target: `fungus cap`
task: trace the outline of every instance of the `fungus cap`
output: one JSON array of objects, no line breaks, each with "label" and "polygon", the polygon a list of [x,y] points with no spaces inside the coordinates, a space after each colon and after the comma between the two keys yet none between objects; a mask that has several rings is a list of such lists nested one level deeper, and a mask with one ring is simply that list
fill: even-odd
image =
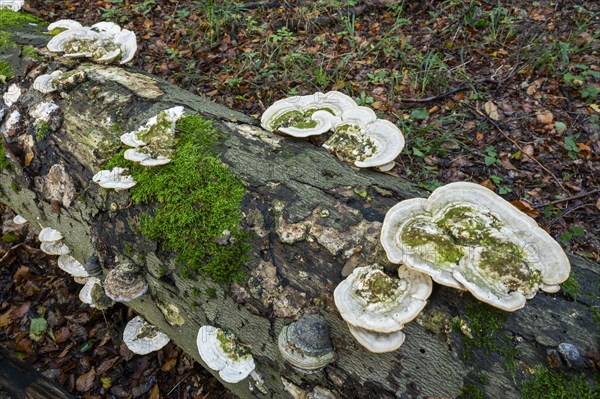
[{"label": "fungus cap", "polygon": [[28,222],[22,215],[18,214],[16,215],[15,215],[13,219],[13,223],[20,225],[24,224]]},{"label": "fungus cap", "polygon": [[283,358],[288,362],[301,370],[319,370],[334,360],[334,352],[329,329],[326,323],[322,318],[312,315],[306,315],[298,320],[282,328],[278,338],[278,347]]},{"label": "fungus cap", "polygon": [[479,299],[503,310],[513,311],[524,306],[526,299],[532,298],[539,289],[555,293],[559,284],[567,279],[570,272],[570,264],[562,248],[532,219],[490,190],[474,183],[460,182],[446,185],[435,190],[427,200],[419,199],[402,201],[387,212],[382,228],[381,241],[391,263],[403,261],[410,267],[429,274],[438,282],[455,287],[465,287]]},{"label": "fungus cap", "polygon": [[61,70],[57,70],[49,74],[44,74],[39,76],[34,80],[33,87],[37,90],[44,94],[47,94],[56,91],[57,89],[55,82],[55,79],[59,78],[63,73]]},{"label": "fungus cap", "polygon": [[56,242],[62,239],[63,237],[61,233],[57,230],[54,229],[50,227],[44,227],[40,232],[38,236],[39,241],[44,242]]},{"label": "fungus cap", "polygon": [[[312,135],[321,134],[328,130],[323,130],[328,126],[332,126],[339,121],[339,117],[347,110],[359,107],[354,100],[345,94],[335,91],[331,91],[324,94],[319,92],[312,95],[302,96],[295,96],[279,100],[272,104],[261,116],[261,124],[267,131],[277,131],[298,137],[306,137]],[[312,115],[320,111],[322,111],[313,118]]]},{"label": "fungus cap", "polygon": [[142,275],[138,272],[136,268],[129,264],[126,263],[120,264],[109,272],[106,277],[103,284],[106,295],[115,302],[129,302],[143,295],[148,290],[148,285]]},{"label": "fungus cap", "polygon": [[216,327],[207,325],[200,327],[197,338],[197,344],[199,353],[202,359],[207,365],[211,369],[219,372],[220,377],[225,381],[231,383],[236,383],[241,381],[247,377],[255,368],[255,364],[252,356],[248,353],[238,344],[233,336]]},{"label": "fungus cap", "polygon": [[63,254],[58,257],[57,262],[58,267],[62,270],[74,277],[89,277],[89,274],[80,262],[70,255],[66,254]]},{"label": "fungus cap", "polygon": [[122,190],[127,189],[133,187],[136,183],[133,177],[124,173],[129,170],[126,168],[116,167],[111,170],[102,170],[97,173],[93,176],[92,180],[99,185],[104,188],[111,188],[117,190]]},{"label": "fungus cap", "polygon": [[377,264],[368,266],[355,268],[351,274],[337,286],[334,292],[334,301],[343,319],[349,324],[375,332],[390,333],[402,329],[405,324],[413,320],[425,306],[432,289],[431,278],[425,274],[409,269],[403,265],[398,268],[398,278],[387,275]]},{"label": "fungus cap", "polygon": [[6,9],[11,10],[16,12],[20,10],[24,4],[24,0],[0,0],[0,9]]},{"label": "fungus cap", "polygon": [[170,338],[156,327],[146,321],[141,316],[136,316],[127,323],[123,333],[123,340],[127,347],[133,352],[140,355],[144,355],[162,349],[170,340]]},{"label": "fungus cap", "polygon": [[40,249],[45,253],[49,255],[65,255],[70,253],[70,249],[65,244],[58,241],[53,241],[51,242],[42,242],[40,245]]},{"label": "fungus cap", "polygon": [[389,333],[381,333],[368,330],[348,324],[349,330],[355,339],[364,347],[371,352],[376,353],[384,353],[394,351],[400,348],[405,339],[405,334],[400,330]]},{"label": "fungus cap", "polygon": [[101,280],[96,277],[89,277],[79,293],[79,298],[81,302],[90,306],[91,307],[95,307],[95,305],[92,296],[92,290],[96,284],[101,285]]},{"label": "fungus cap", "polygon": [[54,22],[48,25],[47,29],[50,33],[51,32],[57,29],[65,30],[74,29],[80,29],[84,27],[79,22],[69,19],[63,19]]}]

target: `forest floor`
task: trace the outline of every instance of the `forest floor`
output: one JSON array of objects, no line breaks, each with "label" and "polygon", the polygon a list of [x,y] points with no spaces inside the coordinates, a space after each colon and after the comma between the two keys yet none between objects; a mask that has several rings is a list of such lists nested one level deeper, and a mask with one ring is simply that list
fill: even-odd
[{"label": "forest floor", "polygon": [[[48,21],[69,18],[88,24],[110,20],[137,33],[139,50],[132,65],[239,111],[258,117],[271,104],[282,97],[340,90],[402,128],[407,144],[392,173],[415,182],[430,190],[449,182],[466,180],[480,183],[500,194],[534,219],[571,252],[600,262],[600,69],[600,3],[565,1],[479,1],[457,0],[409,2],[316,0],[312,1],[241,1],[97,0],[86,6],[64,0],[28,0],[24,9]],[[3,267],[0,279],[3,304],[0,310],[0,326],[5,330],[0,340],[18,351],[72,391],[91,399],[114,391],[139,387],[139,397],[200,398],[212,388],[221,397],[224,391],[215,382],[193,374],[200,368],[173,346],[149,356],[133,357],[107,337],[122,329],[127,311],[123,306],[105,314],[78,306],[77,285],[60,273],[49,281],[39,279],[39,271],[56,260],[41,257],[30,234],[23,231],[13,243],[2,242],[2,253],[13,269]],[[28,314],[35,308],[39,314],[54,314],[52,337],[34,343],[30,337]],[[59,361],[51,361],[47,353],[57,354]],[[6,221],[3,233],[15,228]],[[578,275],[573,275],[570,283],[576,288]],[[47,292],[59,292],[51,299]],[[89,376],[90,366],[97,378]]]}]

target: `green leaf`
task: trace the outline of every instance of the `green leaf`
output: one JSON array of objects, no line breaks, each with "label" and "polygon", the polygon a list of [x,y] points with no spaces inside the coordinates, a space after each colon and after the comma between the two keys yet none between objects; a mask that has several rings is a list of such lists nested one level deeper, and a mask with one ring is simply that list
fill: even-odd
[{"label": "green leaf", "polygon": [[37,341],[38,340],[42,337],[46,330],[47,326],[47,321],[42,317],[39,318],[31,319],[30,328],[29,332],[30,338]]},{"label": "green leaf", "polygon": [[564,122],[557,121],[554,125],[555,129],[560,132],[560,131],[565,130],[567,126],[566,125]]},{"label": "green leaf", "polygon": [[416,108],[418,109],[414,109],[411,113],[411,117],[412,119],[421,120],[427,119],[429,116],[429,114],[427,110],[423,108]]}]

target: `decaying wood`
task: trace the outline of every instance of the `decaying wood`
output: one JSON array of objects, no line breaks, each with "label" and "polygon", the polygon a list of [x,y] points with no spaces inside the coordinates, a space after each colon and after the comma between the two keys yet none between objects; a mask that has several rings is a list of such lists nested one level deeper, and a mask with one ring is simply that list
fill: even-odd
[{"label": "decaying wood", "polygon": [[[585,351],[594,350],[600,335],[592,319],[591,307],[599,305],[597,283],[600,279],[598,265],[578,257],[570,257],[582,288],[576,302],[564,295],[539,294],[522,309],[509,315],[501,333],[516,357],[513,373],[500,352],[489,348],[475,349],[469,358],[462,355],[465,336],[451,328],[452,320],[464,320],[465,308],[477,303],[471,296],[437,284],[423,316],[405,327],[406,341],[399,351],[377,355],[363,349],[352,337],[333,304],[332,290],[354,266],[386,259],[378,243],[380,225],[386,210],[402,199],[427,195],[414,185],[396,176],[351,168],[321,148],[307,142],[278,137],[259,129],[254,119],[211,102],[151,76],[127,69],[75,63],[60,64],[61,69],[78,69],[84,78],[54,94],[43,95],[32,88],[33,79],[47,68],[54,70],[63,59],[32,63],[15,55],[12,59],[18,72],[13,81],[23,91],[16,104],[4,108],[1,129],[12,168],[0,172],[0,200],[37,226],[58,228],[76,258],[83,262],[96,253],[106,270],[112,267],[116,255],[124,255],[124,243],[133,244],[135,253],[143,255],[150,292],[128,305],[169,335],[175,343],[201,363],[196,346],[196,335],[200,325],[210,324],[231,330],[249,348],[257,364],[258,377],[227,386],[242,398],[326,397],[324,391],[338,398],[372,397],[393,398],[456,397],[466,383],[477,384],[488,397],[518,397],[519,385],[533,366],[545,363],[546,350],[568,341]],[[245,228],[253,233],[251,258],[244,283],[223,287],[206,279],[181,279],[171,256],[157,250],[157,245],[134,234],[128,224],[139,211],[125,192],[105,191],[90,181],[102,162],[111,156],[119,135],[113,131],[116,124],[124,131],[133,130],[160,110],[182,104],[189,113],[197,113],[212,120],[225,137],[221,149],[222,160],[245,182],[248,192],[241,209],[245,216]],[[309,375],[299,372],[283,361],[277,347],[277,335],[283,326],[310,312],[322,315],[330,326],[337,359],[323,370]],[[39,103],[54,101],[60,108],[49,116],[47,134],[34,140],[37,130],[31,112]],[[172,303],[186,320],[183,326],[169,326],[156,303]],[[14,40],[43,47],[45,38],[34,35],[16,35]],[[23,118],[12,127],[8,121],[16,110]],[[214,289],[217,296],[205,294]]]}]

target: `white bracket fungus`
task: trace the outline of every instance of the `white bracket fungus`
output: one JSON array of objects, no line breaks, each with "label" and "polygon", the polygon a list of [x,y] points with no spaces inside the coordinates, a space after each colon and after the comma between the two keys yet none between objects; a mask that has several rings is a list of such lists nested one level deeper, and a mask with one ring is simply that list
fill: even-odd
[{"label": "white bracket fungus", "polygon": [[92,180],[99,185],[104,188],[111,188],[117,190],[122,190],[127,189],[133,187],[136,183],[132,176],[124,174],[128,169],[126,168],[116,167],[111,170],[102,170],[97,173],[93,176]]},{"label": "white bracket fungus", "polygon": [[11,84],[6,91],[3,96],[3,100],[6,106],[10,107],[17,102],[20,97],[22,93],[22,91],[20,87],[16,84]]},{"label": "white bracket fungus", "polygon": [[17,214],[13,219],[13,223],[20,225],[24,224],[28,222],[22,215]]},{"label": "white bracket fungus", "polygon": [[198,332],[197,341],[198,350],[202,359],[207,365],[211,369],[219,372],[219,376],[226,382],[231,383],[236,383],[241,381],[247,377],[255,368],[255,364],[252,355],[247,352],[242,346],[238,344],[234,336],[216,327],[206,325],[201,327]]},{"label": "white bracket fungus", "polygon": [[74,277],[89,277],[89,274],[82,264],[69,254],[65,254],[59,256],[57,260],[57,264],[59,268]]},{"label": "white bracket fungus", "polygon": [[24,4],[24,0],[0,0],[0,9],[6,9],[11,10],[16,12],[20,10]]},{"label": "white bracket fungus", "polygon": [[511,311],[519,309],[541,289],[547,292],[556,292],[560,284],[568,278],[570,271],[570,263],[562,248],[532,219],[491,191],[477,184],[464,182],[447,184],[435,190],[428,199],[412,199],[401,202],[390,209],[386,215],[382,228],[381,241],[390,261],[396,263],[403,262],[410,267],[430,275],[436,282],[457,288],[467,289],[477,298],[501,309]]},{"label": "white bracket fungus", "polygon": [[38,236],[39,241],[41,242],[40,249],[45,253],[51,255],[65,255],[71,252],[70,251],[69,248],[63,243],[61,241],[63,237],[61,233],[58,231],[49,227],[46,227],[41,230]]},{"label": "white bracket fungus", "polygon": [[312,95],[291,97],[279,100],[272,104],[263,114],[261,118],[261,124],[266,130],[279,132],[296,137],[307,137],[313,135],[318,135],[330,130],[339,122],[344,111],[358,106],[354,100],[345,94],[336,91],[332,91],[324,94],[319,92]]},{"label": "white bracket fungus", "polygon": [[79,298],[82,303],[87,304],[91,307],[95,307],[95,305],[92,296],[92,290],[96,284],[101,285],[101,280],[96,277],[89,277],[86,282],[82,288],[79,293]]},{"label": "white bracket fungus", "polygon": [[33,85],[34,88],[44,94],[47,94],[56,91],[58,88],[56,84],[57,79],[63,75],[63,71],[57,70],[49,74],[44,74],[39,76],[34,80]]},{"label": "white bracket fungus", "polygon": [[147,322],[139,316],[136,316],[128,322],[124,330],[123,336],[123,340],[127,347],[133,352],[140,355],[144,355],[162,349],[170,340],[170,338],[153,325]]},{"label": "white bracket fungus", "polygon": [[78,22],[70,20],[61,20],[53,23],[48,26],[48,30],[53,33],[59,31],[61,31],[48,42],[47,47],[51,52],[64,53],[64,57],[85,58],[90,58],[95,61],[101,63],[110,63],[118,60],[120,64],[126,63],[132,59],[137,49],[137,41],[134,33],[125,29],[121,29],[118,25],[108,22],[101,22],[89,27],[82,26]]},{"label": "white bracket fungus", "polygon": [[350,329],[360,343],[368,349],[377,353],[397,349],[402,343],[404,339],[404,334],[399,333],[405,324],[413,320],[425,306],[432,289],[432,283],[429,276],[409,269],[404,266],[398,268],[398,279],[387,274],[377,265],[354,268],[353,273],[340,283],[334,291],[334,301],[343,319],[350,325],[356,328]]},{"label": "white bracket fungus", "polygon": [[137,162],[144,166],[153,166],[162,165],[170,162],[170,157],[174,143],[175,130],[176,122],[183,116],[184,108],[181,106],[177,106],[159,112],[157,115],[150,118],[145,125],[134,131],[121,135],[121,142],[133,148],[126,150],[124,154],[125,159]]}]

